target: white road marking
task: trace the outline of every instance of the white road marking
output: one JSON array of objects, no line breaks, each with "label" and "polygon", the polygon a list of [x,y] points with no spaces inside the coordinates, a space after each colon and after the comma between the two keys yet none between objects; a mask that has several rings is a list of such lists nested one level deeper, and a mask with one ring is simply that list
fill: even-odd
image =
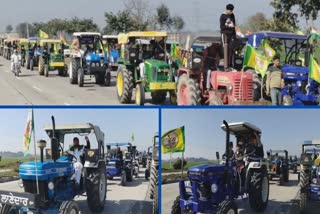
[{"label": "white road marking", "polygon": [[34,89],[40,92],[44,91],[42,89],[35,86],[33,86]]}]

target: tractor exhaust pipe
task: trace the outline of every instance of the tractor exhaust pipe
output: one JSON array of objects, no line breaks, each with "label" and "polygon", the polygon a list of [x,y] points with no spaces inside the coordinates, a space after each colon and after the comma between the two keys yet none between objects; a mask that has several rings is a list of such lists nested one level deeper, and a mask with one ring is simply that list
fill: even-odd
[{"label": "tractor exhaust pipe", "polygon": [[43,163],[44,157],[44,148],[45,148],[47,143],[46,142],[45,140],[39,140],[37,143],[37,145],[40,149],[40,153],[41,163]]},{"label": "tractor exhaust pipe", "polygon": [[55,121],[54,116],[51,117],[52,121],[52,129],[51,144],[52,156],[52,160],[55,162],[58,158],[59,160],[60,154],[60,148],[58,139],[56,138]]},{"label": "tractor exhaust pipe", "polygon": [[226,189],[228,189],[229,177],[229,149],[230,135],[230,131],[228,123],[224,120],[223,123],[225,125],[226,129],[226,155],[225,170],[224,175],[225,179],[225,183]]}]

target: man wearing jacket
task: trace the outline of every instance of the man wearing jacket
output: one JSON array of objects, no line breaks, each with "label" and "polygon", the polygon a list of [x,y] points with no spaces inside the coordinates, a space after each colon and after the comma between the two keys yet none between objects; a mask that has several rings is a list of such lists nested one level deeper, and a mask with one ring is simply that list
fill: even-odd
[{"label": "man wearing jacket", "polygon": [[271,96],[272,104],[273,105],[281,105],[281,89],[284,84],[284,82],[282,78],[282,74],[280,62],[280,58],[277,54],[273,59],[273,65],[269,67],[267,73],[266,90],[266,94]]}]

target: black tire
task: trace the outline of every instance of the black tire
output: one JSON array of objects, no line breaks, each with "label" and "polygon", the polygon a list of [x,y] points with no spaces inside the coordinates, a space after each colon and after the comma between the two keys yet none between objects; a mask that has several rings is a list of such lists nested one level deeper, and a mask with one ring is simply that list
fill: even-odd
[{"label": "black tire", "polygon": [[38,69],[39,71],[39,75],[42,75],[40,76],[44,75],[44,66],[45,66],[43,58],[41,57],[39,60],[39,65]]},{"label": "black tire", "polygon": [[[133,73],[125,68],[120,66],[118,69],[117,76],[117,96],[120,103],[124,104],[128,104],[131,102],[133,87],[134,89],[134,82]],[[119,82],[119,79],[122,78],[122,82]]]},{"label": "black tire", "polygon": [[297,173],[297,166],[295,166],[293,170],[294,173]]},{"label": "black tire", "polygon": [[64,72],[65,74],[64,69],[65,68],[58,68],[58,75],[60,76],[64,76]]},{"label": "black tire", "polygon": [[[200,105],[201,101],[201,93],[198,85],[194,79],[190,78],[189,77],[187,74],[184,74],[179,77],[178,81],[177,104],[180,105],[184,105],[191,106]],[[182,92],[183,90],[187,90],[188,91],[188,95],[184,96]]]},{"label": "black tire", "polygon": [[127,180],[127,176],[125,170],[122,171],[121,182],[121,186],[126,186]]},{"label": "black tire", "polygon": [[72,211],[76,211],[76,213],[80,213],[80,211],[79,207],[77,203],[73,201],[63,201],[59,209],[59,214],[68,214]]},{"label": "black tire", "polygon": [[101,72],[100,72],[95,75],[96,83],[97,84],[101,85],[105,84],[105,74]]},{"label": "black tire", "polygon": [[44,76],[47,77],[49,76],[49,69],[48,65],[44,65]]},{"label": "black tire", "polygon": [[177,96],[176,91],[170,91],[169,94],[169,98],[171,106],[172,105],[177,105]]},{"label": "black tire", "polygon": [[182,212],[180,205],[180,196],[177,196],[173,203],[171,210],[171,214],[181,214]]},{"label": "black tire", "polygon": [[31,59],[30,62],[30,70],[33,71],[34,69],[34,59]]},{"label": "black tire", "polygon": [[306,212],[307,208],[307,189],[310,184],[310,173],[309,175],[308,171],[301,170],[300,173],[300,179],[299,184],[300,190],[300,194],[299,198],[300,198],[299,208],[301,213],[308,213]]},{"label": "black tire", "polygon": [[143,85],[140,83],[136,85],[135,96],[135,104],[139,106],[144,106],[145,100],[145,91]]},{"label": "black tire", "polygon": [[220,203],[217,209],[217,214],[223,214],[232,213],[232,211],[235,214],[239,213],[238,212],[238,210],[237,206],[234,201],[226,200],[225,200],[221,203]]},{"label": "black tire", "polygon": [[158,201],[159,203],[158,198],[158,188],[156,188],[154,192],[153,207],[153,214],[158,214],[158,203],[159,205]]},{"label": "black tire", "polygon": [[66,63],[64,66],[63,73],[63,77],[69,76],[68,75],[68,66]]},{"label": "black tire", "polygon": [[154,104],[160,104],[164,103],[165,99],[166,101],[166,96],[167,92],[165,91],[160,91],[156,92],[153,92],[151,93],[152,101]]},{"label": "black tire", "polygon": [[29,69],[30,69],[30,57],[31,56],[27,55],[26,60],[26,68]]},{"label": "black tire", "polygon": [[158,188],[158,171],[157,166],[153,165],[151,169],[150,180],[150,197],[152,200],[154,196],[154,192],[155,188]]},{"label": "black tire", "polygon": [[150,174],[149,170],[145,170],[145,180],[148,180],[150,176]]},{"label": "black tire", "polygon": [[[251,208],[258,212],[264,211],[266,208],[268,203],[269,193],[269,184],[268,177],[266,172],[257,171],[253,171],[253,172],[250,178],[249,191],[249,203]],[[263,184],[263,182],[267,182]],[[268,192],[263,192],[266,191]]]},{"label": "black tire", "polygon": [[88,206],[92,213],[93,212],[102,212],[104,208],[106,196],[107,188],[107,182],[105,174],[105,168],[106,170],[105,164],[100,164],[100,165],[98,169],[93,169],[89,174],[88,172],[89,179],[86,179],[86,183],[87,201]]},{"label": "black tire", "polygon": [[17,208],[13,206],[8,204],[3,204],[2,208],[1,209],[0,214],[17,214],[20,212],[16,209]]},{"label": "black tire", "polygon": [[84,72],[82,68],[79,68],[77,74],[77,79],[78,85],[79,87],[83,87],[84,83]]},{"label": "black tire", "polygon": [[133,180],[133,170],[131,169],[126,169],[126,180],[130,182],[134,181]]},{"label": "black tire", "polygon": [[77,59],[72,58],[71,61],[71,68],[72,70],[70,72],[70,77],[69,77],[71,85],[72,84],[77,84],[78,82],[77,73],[78,69],[80,66],[80,65]]},{"label": "black tire", "polygon": [[284,179],[285,181],[284,174],[282,171],[279,176],[279,185],[282,186],[284,185]]},{"label": "black tire", "polygon": [[289,180],[289,170],[286,170],[284,178],[284,182],[288,182]]},{"label": "black tire", "polygon": [[104,80],[105,86],[110,86],[111,84],[111,73],[110,69],[107,69],[105,75],[105,82]]}]

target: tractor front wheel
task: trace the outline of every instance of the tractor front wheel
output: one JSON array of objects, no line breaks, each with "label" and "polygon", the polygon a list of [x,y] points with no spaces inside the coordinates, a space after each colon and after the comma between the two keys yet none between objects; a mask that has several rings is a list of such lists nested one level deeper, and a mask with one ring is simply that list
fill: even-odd
[{"label": "tractor front wheel", "polygon": [[284,173],[281,173],[279,177],[279,185],[282,186],[283,186],[285,178],[284,180]]},{"label": "tractor front wheel", "polygon": [[4,204],[1,209],[0,214],[17,214],[19,213],[19,209],[18,211],[17,208],[13,206],[8,204]]},{"label": "tractor front wheel", "polygon": [[266,172],[265,173],[260,171],[254,171],[251,176],[250,181],[251,181],[249,185],[249,199],[250,207],[253,209],[258,212],[264,211],[266,208],[268,203],[269,193],[269,185],[268,176]]},{"label": "tractor front wheel", "polygon": [[238,209],[237,206],[234,201],[226,200],[219,204],[219,205],[217,209],[217,214],[236,214],[238,213]]},{"label": "tractor front wheel", "polygon": [[125,170],[122,171],[121,180],[121,186],[125,186],[127,181],[127,176]]},{"label": "tractor front wheel", "polygon": [[171,210],[171,214],[181,214],[182,212],[180,205],[180,196],[177,196],[172,206]]},{"label": "tractor front wheel", "polygon": [[107,68],[105,75],[105,82],[104,80],[105,86],[110,86],[111,84],[111,72],[109,68]]},{"label": "tractor front wheel", "polygon": [[84,83],[84,72],[82,68],[79,68],[77,73],[78,77],[78,83],[79,87],[83,87]]},{"label": "tractor front wheel", "polygon": [[284,100],[282,102],[284,106],[292,106],[293,104],[292,97],[288,95],[284,95],[282,100]]},{"label": "tractor front wheel", "polygon": [[189,77],[187,74],[184,74],[180,76],[178,80],[178,93],[177,95],[178,105],[200,105],[201,99],[201,93],[198,85],[194,79],[190,78]]},{"label": "tractor front wheel", "polygon": [[79,207],[77,203],[73,201],[63,201],[59,209],[59,212],[57,213],[62,214],[79,213],[80,211]]},{"label": "tractor front wheel", "polygon": [[88,174],[88,178],[86,180],[87,201],[89,208],[92,212],[102,212],[104,208],[106,196],[107,188],[107,182],[105,174],[105,165],[101,163],[98,169],[93,169],[91,173]]},{"label": "tractor front wheel", "polygon": [[132,72],[123,67],[120,66],[118,69],[117,76],[117,84],[116,82],[117,90],[117,96],[120,103],[124,104],[128,104],[131,102],[133,87],[134,89],[134,80]]},{"label": "tractor front wheel", "polygon": [[300,187],[300,201],[299,206],[301,214],[302,213],[306,213],[307,205],[307,187],[309,186],[310,176],[309,178],[309,173],[303,170],[301,170],[300,173],[299,185]]},{"label": "tractor front wheel", "polygon": [[105,74],[101,72],[100,72],[95,75],[96,83],[97,84],[101,84],[99,85],[105,84]]},{"label": "tractor front wheel", "polygon": [[73,84],[77,84],[77,75],[78,67],[80,67],[80,66],[77,60],[73,58],[70,63],[70,68],[69,75],[70,83]]},{"label": "tractor front wheel", "polygon": [[48,77],[49,75],[49,69],[48,65],[44,65],[44,73],[45,77]]},{"label": "tractor front wheel", "polygon": [[126,180],[130,182],[134,181],[133,180],[133,170],[128,168],[127,170],[126,168]]},{"label": "tractor front wheel", "polygon": [[141,106],[143,106],[145,102],[145,92],[144,88],[142,84],[138,84],[136,85],[135,96],[135,101],[136,105]]},{"label": "tractor front wheel", "polygon": [[157,92],[153,92],[151,93],[152,101],[155,104],[159,104],[164,103],[165,99],[166,101],[166,96],[167,92],[165,91],[161,91]]}]

